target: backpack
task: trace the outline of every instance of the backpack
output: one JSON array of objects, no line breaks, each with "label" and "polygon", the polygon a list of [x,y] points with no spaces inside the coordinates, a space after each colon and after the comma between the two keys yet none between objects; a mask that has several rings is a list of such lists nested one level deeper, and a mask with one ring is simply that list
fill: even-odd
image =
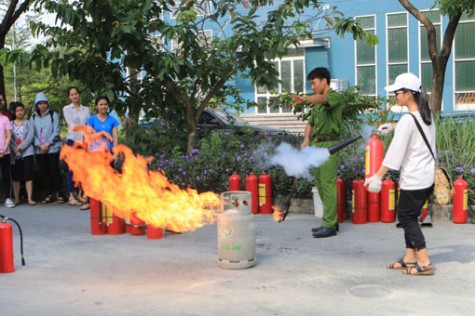
[{"label": "backpack", "polygon": [[[49,113],[51,119],[51,123],[53,123],[54,119],[53,121],[54,112],[55,111],[51,110],[47,113]],[[33,119],[36,119],[36,117],[38,114],[36,112],[36,110],[33,116]]]}]

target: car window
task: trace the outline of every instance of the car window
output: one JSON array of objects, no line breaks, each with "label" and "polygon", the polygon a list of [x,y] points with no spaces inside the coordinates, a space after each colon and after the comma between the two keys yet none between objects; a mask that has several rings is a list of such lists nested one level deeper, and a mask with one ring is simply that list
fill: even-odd
[{"label": "car window", "polygon": [[199,124],[214,125],[219,125],[219,124],[216,119],[211,115],[209,113],[203,112],[199,120]]},{"label": "car window", "polygon": [[233,114],[228,113],[223,111],[214,111],[213,113],[221,119],[228,124],[241,125],[239,126],[248,124],[247,123],[246,121],[239,117]]}]

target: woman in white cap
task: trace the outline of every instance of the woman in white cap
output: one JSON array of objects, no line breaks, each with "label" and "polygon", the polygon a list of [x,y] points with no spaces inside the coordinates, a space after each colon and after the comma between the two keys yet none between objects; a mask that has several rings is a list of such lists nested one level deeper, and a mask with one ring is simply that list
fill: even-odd
[{"label": "woman in white cap", "polygon": [[61,181],[59,169],[59,154],[62,144],[60,137],[60,119],[58,114],[50,109],[47,97],[41,92],[36,95],[34,109],[30,122],[34,129],[34,138],[33,142],[41,176],[42,184],[40,187],[45,191],[45,196],[41,203],[46,204],[52,202],[55,198],[58,203],[64,203],[64,199],[59,193]]},{"label": "woman in white cap", "polygon": [[382,179],[389,170],[400,170],[400,197],[398,205],[398,220],[404,230],[406,251],[404,257],[386,267],[390,269],[402,270],[405,275],[426,275],[433,274],[433,268],[426,247],[426,242],[418,221],[422,207],[433,191],[435,162],[430,150],[418,128],[416,120],[422,128],[431,150],[436,153],[435,139],[436,135],[436,130],[427,96],[418,77],[411,73],[405,73],[398,76],[393,84],[385,88],[387,92],[395,92],[397,104],[407,108],[409,113],[401,117],[398,123],[389,123],[381,125],[378,129],[381,134],[386,134],[392,130],[396,131],[381,166],[375,175],[365,181],[369,192],[380,192],[382,184]]}]

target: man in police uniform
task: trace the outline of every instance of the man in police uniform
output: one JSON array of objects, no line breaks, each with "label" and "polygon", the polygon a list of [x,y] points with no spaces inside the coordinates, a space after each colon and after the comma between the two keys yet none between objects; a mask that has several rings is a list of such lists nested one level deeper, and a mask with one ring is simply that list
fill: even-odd
[{"label": "man in police uniform", "polygon": [[[315,94],[303,96],[293,96],[294,103],[293,107],[301,103],[306,101],[313,104],[307,126],[305,128],[304,139],[301,145],[302,149],[310,145],[315,147],[326,148],[336,144],[340,141],[340,137],[343,107],[343,97],[336,92],[330,89],[330,84],[331,76],[328,69],[319,67],[311,71],[307,77]],[[320,238],[335,236],[338,230],[336,187],[336,180],[339,161],[339,156],[337,152],[331,156],[324,164],[312,171],[315,180],[315,184],[319,192],[323,206],[322,227],[312,228],[313,237]]]}]

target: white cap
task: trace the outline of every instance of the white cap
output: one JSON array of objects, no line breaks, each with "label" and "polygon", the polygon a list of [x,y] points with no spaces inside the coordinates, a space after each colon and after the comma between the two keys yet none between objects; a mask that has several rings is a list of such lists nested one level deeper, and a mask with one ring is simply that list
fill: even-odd
[{"label": "white cap", "polygon": [[386,87],[385,88],[386,91],[391,92],[397,91],[403,89],[411,90],[412,91],[417,92],[421,92],[421,82],[419,78],[413,74],[411,73],[405,73],[396,77],[395,81],[393,84]]}]

